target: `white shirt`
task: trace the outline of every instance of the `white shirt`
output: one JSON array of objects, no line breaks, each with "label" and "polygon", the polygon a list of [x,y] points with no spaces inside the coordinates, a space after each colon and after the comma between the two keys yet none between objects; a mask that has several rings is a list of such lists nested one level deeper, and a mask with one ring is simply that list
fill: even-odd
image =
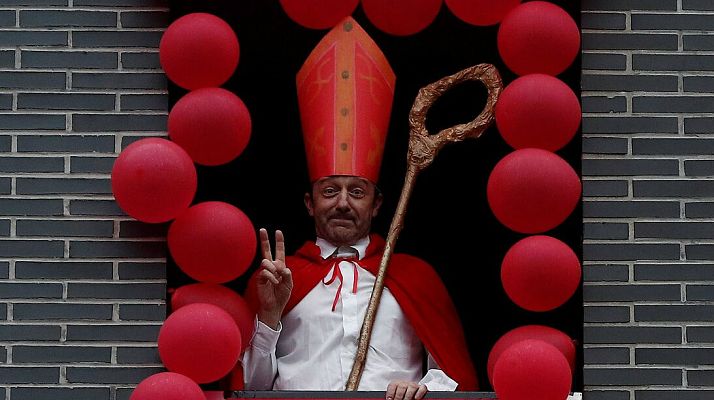
[{"label": "white shirt", "polygon": [[[245,388],[249,390],[307,390],[340,391],[344,389],[353,365],[359,334],[376,277],[360,266],[357,260],[351,261],[341,260],[337,265],[342,277],[342,287],[337,296],[340,278],[330,281],[336,271],[332,269],[291,311],[284,315],[276,332],[256,319],[256,329],[250,345],[245,351],[242,361],[244,370]],[[422,377],[424,348],[392,294],[385,286],[375,321],[365,366],[358,389],[362,391],[384,391],[389,383],[395,380],[414,381],[427,386],[430,391],[454,391],[458,384],[437,367],[432,357],[428,357],[428,373]],[[334,253],[337,247],[318,237],[316,244],[320,247],[322,257],[326,259]],[[370,240],[367,236],[351,246],[358,251],[360,261],[364,256]],[[356,293],[352,292],[356,276]]]}]

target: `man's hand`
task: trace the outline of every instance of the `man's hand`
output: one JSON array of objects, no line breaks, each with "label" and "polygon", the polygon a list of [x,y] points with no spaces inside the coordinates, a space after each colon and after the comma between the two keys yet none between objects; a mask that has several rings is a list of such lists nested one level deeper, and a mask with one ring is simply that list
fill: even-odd
[{"label": "man's hand", "polygon": [[258,319],[265,324],[273,329],[277,329],[282,313],[290,297],[291,291],[293,287],[293,282],[291,272],[285,264],[285,252],[284,237],[281,231],[277,230],[275,234],[276,245],[275,246],[276,253],[274,260],[271,251],[270,241],[266,229],[260,229],[259,233],[263,258],[260,271],[257,278],[257,291],[260,304],[260,308],[258,311]]},{"label": "man's hand", "polygon": [[428,391],[426,385],[421,385],[415,382],[399,381],[393,381],[388,386],[386,392],[386,400],[421,400]]}]

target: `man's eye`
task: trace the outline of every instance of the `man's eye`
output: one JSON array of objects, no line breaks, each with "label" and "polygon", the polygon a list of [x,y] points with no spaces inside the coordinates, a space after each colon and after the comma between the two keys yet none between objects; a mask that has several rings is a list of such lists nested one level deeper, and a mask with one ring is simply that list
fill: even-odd
[{"label": "man's eye", "polygon": [[332,196],[336,194],[338,192],[333,188],[326,188],[321,192],[326,196]]},{"label": "man's eye", "polygon": [[354,189],[350,191],[350,194],[355,197],[360,198],[364,196],[365,195],[365,191],[361,189]]}]

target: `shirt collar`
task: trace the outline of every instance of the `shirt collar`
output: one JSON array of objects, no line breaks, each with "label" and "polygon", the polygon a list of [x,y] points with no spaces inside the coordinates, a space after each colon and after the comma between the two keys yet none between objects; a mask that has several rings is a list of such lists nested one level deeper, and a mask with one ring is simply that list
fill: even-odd
[{"label": "shirt collar", "polygon": [[[320,248],[321,256],[324,260],[329,257],[336,251],[337,247],[323,238],[317,237],[315,244]],[[370,242],[369,236],[365,236],[350,246],[356,249],[359,255],[360,260],[365,257],[366,250]]]}]

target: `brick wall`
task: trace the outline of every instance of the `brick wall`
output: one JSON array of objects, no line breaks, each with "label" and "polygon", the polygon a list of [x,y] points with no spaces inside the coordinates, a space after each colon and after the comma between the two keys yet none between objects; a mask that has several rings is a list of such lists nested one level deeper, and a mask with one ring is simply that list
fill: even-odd
[{"label": "brick wall", "polygon": [[144,136],[164,135],[167,109],[166,81],[158,62],[158,43],[169,19],[166,0],[0,0],[0,208],[0,330],[0,399],[15,400],[43,399],[127,399],[134,384],[161,369],[154,342],[165,315],[165,226],[146,226],[123,215],[111,196],[110,173],[116,155],[131,141]]},{"label": "brick wall", "polygon": [[714,399],[714,188],[714,0],[582,0],[583,55],[582,62],[584,221],[585,383],[588,400]]}]

